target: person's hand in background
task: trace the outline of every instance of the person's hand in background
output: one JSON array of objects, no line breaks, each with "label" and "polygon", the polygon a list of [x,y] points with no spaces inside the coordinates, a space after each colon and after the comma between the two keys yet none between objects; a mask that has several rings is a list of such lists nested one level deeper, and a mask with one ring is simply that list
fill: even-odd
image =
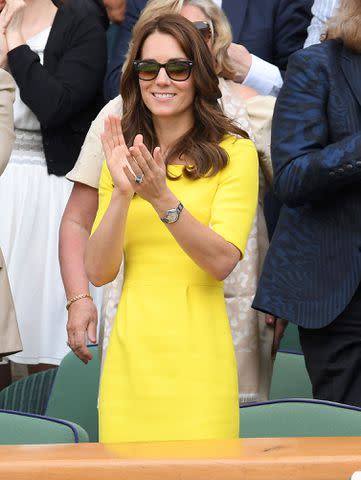
[{"label": "person's hand in background", "polygon": [[23,12],[26,5],[23,0],[0,0],[0,68],[6,68],[7,62],[8,47],[7,34],[8,30],[15,27],[16,29],[19,23],[21,28],[21,25]]},{"label": "person's hand in background", "polygon": [[241,84],[245,79],[248,74],[252,64],[252,57],[248,50],[243,45],[239,45],[232,42],[228,49],[228,53],[231,59],[234,68],[236,72],[235,80]]},{"label": "person's hand in background", "polygon": [[6,39],[7,47],[9,51],[19,46],[20,45],[24,44],[24,39],[22,33],[22,26],[24,11],[26,7],[26,4],[24,0],[6,0],[6,3],[0,15],[1,20],[0,23],[0,27],[1,31],[5,33]]},{"label": "person's hand in background", "polygon": [[265,320],[266,324],[274,328],[274,336],[272,348],[272,356],[275,357],[279,348],[281,340],[287,327],[289,321],[274,317],[273,315],[266,314],[265,316]]}]

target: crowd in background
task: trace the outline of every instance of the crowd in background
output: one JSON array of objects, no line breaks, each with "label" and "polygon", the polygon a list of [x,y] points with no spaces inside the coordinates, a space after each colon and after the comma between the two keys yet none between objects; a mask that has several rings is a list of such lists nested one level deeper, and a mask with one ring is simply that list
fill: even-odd
[{"label": "crowd in background", "polygon": [[[8,307],[0,315],[6,334],[1,336],[3,363],[0,367],[0,385],[8,384],[10,363],[27,365],[30,373],[58,365],[70,348],[86,363],[92,358],[86,342],[99,343],[104,362],[124,284],[124,261],[116,275],[92,283],[106,286],[89,288],[89,272],[95,263],[88,260],[89,238],[94,222],[98,229],[105,194],[102,188],[105,148],[110,145],[108,167],[113,150],[125,143],[115,118],[127,117],[129,104],[119,90],[121,82],[125,82],[134,43],[148,24],[160,15],[179,14],[191,21],[210,51],[221,97],[219,103],[241,137],[243,132],[256,146],[259,162],[257,181],[252,184],[258,195],[249,229],[244,226],[247,242],[237,247],[241,255],[224,278],[224,294],[237,362],[239,403],[267,400],[273,361],[288,321],[297,324],[315,397],[361,406],[360,303],[359,193],[356,185],[361,174],[361,91],[358,80],[361,71],[360,0],[148,0],[63,0],[0,0],[0,68],[1,106],[7,107],[0,124],[7,137],[1,144],[2,162],[10,161],[0,180],[0,243],[6,264],[22,345],[19,340],[11,298],[7,295]],[[14,92],[14,117],[15,139],[13,146],[9,106]],[[10,289],[2,271],[0,296]],[[143,173],[135,177],[136,183],[143,183]],[[139,149],[133,141],[125,146]],[[6,335],[13,344],[6,346]],[[10,145],[11,155],[3,145]]]}]

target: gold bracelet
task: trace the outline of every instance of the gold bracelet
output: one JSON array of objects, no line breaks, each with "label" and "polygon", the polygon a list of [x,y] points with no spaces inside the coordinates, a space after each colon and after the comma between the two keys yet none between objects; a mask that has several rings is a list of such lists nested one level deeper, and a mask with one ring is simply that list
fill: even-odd
[{"label": "gold bracelet", "polygon": [[73,297],[68,300],[66,305],[66,309],[69,310],[70,305],[75,302],[79,300],[84,298],[88,298],[92,300],[93,300],[93,298],[90,294],[86,293],[82,293],[84,294],[79,294]]}]

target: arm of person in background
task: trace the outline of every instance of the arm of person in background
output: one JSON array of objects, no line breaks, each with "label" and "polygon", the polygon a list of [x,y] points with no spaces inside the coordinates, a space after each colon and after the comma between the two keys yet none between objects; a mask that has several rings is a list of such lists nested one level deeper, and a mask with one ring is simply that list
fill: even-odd
[{"label": "arm of person in background", "polygon": [[229,48],[229,53],[232,59],[237,72],[236,81],[241,82],[255,89],[262,95],[272,95],[276,97],[282,86],[284,74],[287,67],[288,57],[297,50],[302,48],[306,37],[306,33],[311,17],[311,8],[312,0],[280,0],[275,15],[273,29],[273,38],[269,38],[273,45],[273,63],[268,62],[250,53],[243,45],[239,45],[232,43]]},{"label": "arm of person in background", "polygon": [[9,73],[4,69],[7,65],[7,56],[8,50],[5,32],[6,27],[11,19],[11,15],[8,11],[8,7],[5,5],[0,14],[0,147],[0,175],[2,174],[8,162],[12,149],[15,137],[13,125],[13,105],[15,97],[15,82]]},{"label": "arm of person in background", "polygon": [[15,16],[6,29],[7,44],[9,49],[8,58],[9,67],[21,93],[21,97],[24,102],[35,114],[43,127],[55,127],[63,124],[70,119],[74,112],[81,111],[96,94],[103,77],[106,65],[106,41],[105,32],[98,19],[91,15],[84,15],[79,22],[77,30],[70,44],[59,62],[55,74],[50,74],[40,62],[39,56],[24,43],[19,22],[15,22]]},{"label": "arm of person in background", "polygon": [[[89,294],[89,283],[84,266],[84,257],[85,249],[98,206],[98,194],[96,189],[80,183],[76,182],[74,186],[62,218],[59,233],[59,258],[62,277],[67,299],[73,298],[80,294]],[[85,363],[93,358],[87,346],[87,337],[91,343],[96,343],[97,325],[97,310],[91,298],[86,297],[76,301],[69,306],[68,313],[67,331],[69,345],[77,356]]]},{"label": "arm of person in background", "polygon": [[111,22],[117,23],[121,23],[124,19],[125,18],[126,0],[103,0],[104,5],[106,9],[108,17]]},{"label": "arm of person in background", "polygon": [[[271,130],[274,108],[276,99],[272,96],[262,96],[258,95],[249,98],[246,102],[246,108],[258,153],[260,167],[266,179],[268,186],[272,186],[273,174],[271,156]],[[279,348],[280,343],[288,324],[287,320],[279,319],[272,315],[265,314],[265,323],[269,326],[273,327],[274,333],[271,356],[275,356]],[[278,218],[280,209],[275,212]]]},{"label": "arm of person in background", "polygon": [[144,0],[128,0],[126,8],[124,21],[114,29],[114,38],[111,42],[113,46],[112,49],[113,55],[110,59],[104,81],[104,95],[105,101],[109,101],[119,95],[120,89],[120,79],[122,66],[124,62],[130,40],[131,40],[132,30],[138,19],[141,11],[147,2]]},{"label": "arm of person in background", "polygon": [[313,16],[310,24],[308,28],[308,35],[304,45],[304,49],[305,48],[313,44],[319,43],[321,35],[325,32],[325,27],[328,20],[334,13],[339,4],[339,0],[315,0],[311,10]]},{"label": "arm of person in background", "polygon": [[[85,271],[84,260],[86,246],[95,217],[98,206],[98,191],[99,179],[104,156],[101,140],[101,135],[104,129],[104,120],[111,114],[122,115],[122,104],[121,97],[118,97],[105,106],[92,123],[85,140],[79,157],[72,171],[67,174],[67,178],[74,182],[73,190],[63,215],[59,233],[59,256],[61,272],[66,295],[68,299],[83,293],[89,293],[89,281]],[[67,327],[69,345],[77,356],[86,364],[93,357],[86,345],[87,336],[91,342],[96,340],[97,313],[95,305],[89,297],[75,302],[69,307]]]},{"label": "arm of person in background", "polygon": [[272,96],[265,96],[257,95],[247,99],[245,103],[249,121],[254,138],[258,153],[260,166],[269,186],[272,185],[273,175],[271,156],[271,131],[274,108],[276,99]]},{"label": "arm of person in background", "polygon": [[[361,133],[354,133],[334,143],[329,142],[329,128],[328,103],[330,92],[329,73],[326,66],[330,58],[325,50],[311,47],[296,53],[290,60],[284,84],[276,103],[272,129],[272,159],[274,174],[274,191],[282,202],[291,207],[297,206],[316,201],[325,200],[327,196],[349,185],[359,183],[361,179],[361,169],[357,166],[361,159]],[[339,171],[343,171],[345,165],[350,165],[346,175],[340,175]]]},{"label": "arm of person in background", "polygon": [[241,83],[254,89],[261,95],[277,95],[283,83],[282,77],[278,67],[250,53],[245,46],[233,43],[231,43],[228,52],[232,61],[233,65],[236,70],[235,82]]},{"label": "arm of person in background", "polygon": [[0,147],[0,175],[2,174],[8,162],[15,137],[13,125],[13,104],[15,97],[15,83],[9,73],[3,69],[7,66],[7,54],[8,50],[5,32],[7,25],[11,18],[7,11],[7,7],[6,4],[0,14]]}]

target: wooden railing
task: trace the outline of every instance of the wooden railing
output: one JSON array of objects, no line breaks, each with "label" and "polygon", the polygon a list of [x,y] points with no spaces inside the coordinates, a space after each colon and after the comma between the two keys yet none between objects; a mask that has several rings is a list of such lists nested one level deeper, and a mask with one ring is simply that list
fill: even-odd
[{"label": "wooden railing", "polygon": [[353,472],[361,469],[361,437],[334,437],[332,438],[306,438],[252,439],[221,441],[183,442],[165,442],[161,443],[105,445],[101,444],[0,446],[0,480],[157,480],[343,480],[349,480]]}]

